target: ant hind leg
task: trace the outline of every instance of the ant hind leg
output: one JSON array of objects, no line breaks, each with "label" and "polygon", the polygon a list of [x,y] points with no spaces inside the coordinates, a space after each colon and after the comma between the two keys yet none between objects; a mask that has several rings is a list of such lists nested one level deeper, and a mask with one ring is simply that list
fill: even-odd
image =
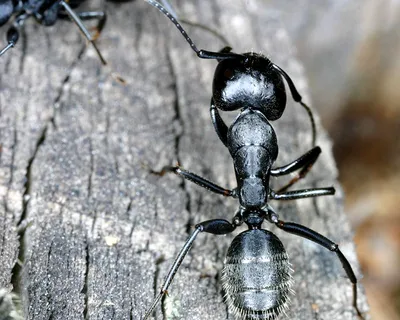
[{"label": "ant hind leg", "polygon": [[279,220],[274,224],[282,230],[300,237],[305,238],[335,253],[339,259],[341,263],[343,268],[352,284],[353,292],[353,306],[359,318],[362,320],[364,319],[360,310],[357,303],[357,279],[351,266],[347,259],[344,255],[339,248],[338,244],[337,244],[320,234],[315,231],[304,226],[296,223],[286,222]]}]

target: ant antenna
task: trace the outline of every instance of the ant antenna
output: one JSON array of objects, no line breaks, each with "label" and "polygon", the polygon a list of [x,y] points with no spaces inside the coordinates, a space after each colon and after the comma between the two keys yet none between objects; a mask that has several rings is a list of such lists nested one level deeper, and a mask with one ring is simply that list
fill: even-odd
[{"label": "ant antenna", "polygon": [[306,111],[310,119],[312,128],[312,147],[315,147],[316,139],[316,129],[315,120],[312,112],[310,107],[303,102],[302,103],[302,98],[300,94],[298,92],[293,82],[289,76],[285,71],[275,64],[273,62],[273,67],[283,76],[288,84],[290,90],[294,101],[300,103],[301,105]]},{"label": "ant antenna", "polygon": [[182,35],[189,44],[193,51],[195,51],[198,57],[204,59],[215,59],[219,60],[230,59],[239,57],[243,57],[245,56],[233,53],[217,52],[213,52],[205,50],[199,50],[196,46],[193,41],[188,35],[181,25],[173,15],[168,11],[158,2],[154,0],[143,0],[156,8],[169,18],[169,19],[176,27],[181,33]]},{"label": "ant antenna", "polygon": [[68,4],[64,1],[60,1],[60,3],[65,9],[67,13],[74,22],[75,23],[86,38],[93,46],[100,60],[103,65],[107,65],[107,63],[105,59],[104,59],[94,41],[94,39],[87,29],[86,28],[81,20]]},{"label": "ant antenna", "polygon": [[205,25],[198,23],[192,22],[188,20],[184,19],[180,19],[181,23],[185,24],[186,25],[199,28],[204,30],[210,33],[219,39],[224,43],[226,47],[230,47],[230,45],[228,41],[224,36],[213,29]]},{"label": "ant antenna", "polygon": [[193,22],[182,18],[178,18],[178,15],[167,0],[161,0],[161,3],[164,7],[175,19],[180,21],[183,24],[190,26],[199,28],[204,30],[210,33],[222,41],[226,46],[230,47],[230,45],[226,38],[224,36],[213,29],[205,25],[198,23]]}]

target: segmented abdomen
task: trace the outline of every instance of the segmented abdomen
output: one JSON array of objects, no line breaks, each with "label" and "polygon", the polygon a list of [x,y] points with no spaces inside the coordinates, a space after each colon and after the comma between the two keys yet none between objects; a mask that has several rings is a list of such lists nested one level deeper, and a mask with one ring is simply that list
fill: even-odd
[{"label": "segmented abdomen", "polygon": [[225,294],[225,299],[230,312],[238,319],[253,320],[274,320],[288,305],[290,301],[289,296],[291,292],[292,277],[291,276],[292,270],[285,250],[280,240],[272,233],[266,230],[255,229],[243,232],[236,237],[229,248],[222,273],[222,284]]}]

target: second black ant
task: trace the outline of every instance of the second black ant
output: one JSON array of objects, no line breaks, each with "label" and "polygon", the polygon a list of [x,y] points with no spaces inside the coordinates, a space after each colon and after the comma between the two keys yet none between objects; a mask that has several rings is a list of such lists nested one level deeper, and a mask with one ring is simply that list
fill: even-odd
[{"label": "second black ant", "polygon": [[92,36],[84,25],[82,20],[99,20],[96,29],[99,34],[104,27],[106,20],[106,14],[101,11],[91,11],[75,13],[73,9],[79,6],[85,0],[75,0],[71,1],[57,0],[0,0],[0,5],[1,9],[0,16],[0,27],[6,24],[13,16],[15,17],[7,32],[6,38],[8,43],[4,48],[0,50],[0,56],[16,45],[19,39],[21,30],[25,22],[28,18],[33,17],[41,24],[45,26],[51,26],[55,24],[58,19],[64,19],[69,17],[78,27],[85,37],[93,46],[103,65],[107,64],[105,60],[94,42],[96,37]]},{"label": "second black ant", "polygon": [[[353,306],[358,316],[363,319],[357,303],[357,279],[350,264],[339,248],[337,244],[317,232],[299,224],[280,220],[278,215],[268,202],[272,200],[290,200],[335,194],[335,189],[331,187],[287,191],[294,183],[307,174],[319,156],[321,149],[315,145],[315,127],[310,109],[302,101],[291,78],[278,66],[262,55],[254,53],[235,54],[228,47],[218,52],[199,50],[176,19],[155,0],[144,0],[157,8],[171,20],[185,38],[200,59],[216,59],[219,63],[214,74],[213,91],[210,108],[211,118],[216,132],[222,142],[228,149],[232,157],[236,176],[237,187],[233,189],[224,188],[180,167],[166,167],[160,172],[153,172],[161,175],[167,172],[173,172],[186,179],[217,194],[239,199],[239,208],[231,221],[223,219],[214,219],[202,222],[195,226],[195,230],[186,242],[176,258],[159,293],[145,315],[144,320],[150,318],[160,300],[168,291],[178,269],[199,233],[204,232],[220,235],[231,233],[239,226],[245,223],[249,229],[235,237],[228,250],[221,279],[227,305],[229,310],[237,319],[275,320],[289,305],[292,282],[292,272],[286,251],[281,241],[271,232],[262,228],[262,223],[266,221],[274,224],[283,231],[308,239],[335,253],[352,284],[353,290]],[[272,168],[278,154],[278,146],[276,134],[269,121],[277,120],[282,116],[286,103],[286,94],[283,79],[286,80],[294,100],[305,107],[312,119],[313,133],[313,148],[302,156],[285,166]],[[300,169],[299,174],[283,187],[276,191],[270,187],[269,178],[290,174]],[[228,128],[219,113],[218,109],[225,111],[240,110],[240,114]]]}]

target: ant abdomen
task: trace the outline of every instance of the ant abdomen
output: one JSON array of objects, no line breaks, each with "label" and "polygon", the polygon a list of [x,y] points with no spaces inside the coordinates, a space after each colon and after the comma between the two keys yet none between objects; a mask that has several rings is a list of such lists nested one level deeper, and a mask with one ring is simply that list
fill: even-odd
[{"label": "ant abdomen", "polygon": [[290,301],[289,296],[291,292],[292,278],[292,272],[286,251],[281,241],[272,233],[266,230],[260,229],[252,229],[239,234],[233,241],[228,250],[221,279],[226,301],[229,309],[238,319],[257,320],[274,320],[282,311],[286,309]]}]

